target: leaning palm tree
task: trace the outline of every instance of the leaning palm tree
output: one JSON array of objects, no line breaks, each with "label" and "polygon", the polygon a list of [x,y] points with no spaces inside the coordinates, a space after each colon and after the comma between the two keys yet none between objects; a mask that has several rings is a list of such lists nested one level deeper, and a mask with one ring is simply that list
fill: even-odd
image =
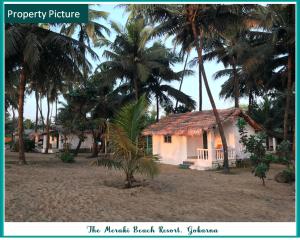
[{"label": "leaning palm tree", "polygon": [[126,177],[125,187],[129,188],[133,186],[134,178],[134,174],[139,173],[148,175],[152,177],[158,173],[158,164],[157,166],[158,156],[150,154],[146,154],[141,133],[145,121],[145,117],[147,106],[145,96],[142,96],[139,100],[124,106],[121,109],[113,120],[109,125],[109,129],[108,134],[111,146],[111,150],[113,153],[113,159],[101,159],[100,164],[106,167],[120,169],[125,173]]}]

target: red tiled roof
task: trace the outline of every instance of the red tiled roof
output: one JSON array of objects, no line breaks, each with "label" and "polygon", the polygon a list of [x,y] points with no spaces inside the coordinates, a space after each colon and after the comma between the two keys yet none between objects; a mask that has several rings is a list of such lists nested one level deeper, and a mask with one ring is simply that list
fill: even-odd
[{"label": "red tiled roof", "polygon": [[[158,123],[153,124],[149,126],[143,131],[143,135],[164,135],[168,134],[175,135],[197,135],[201,134],[203,130],[207,130],[216,126],[216,122],[214,114],[212,110],[207,110],[199,112],[198,111],[179,114],[173,114],[161,119]],[[233,120],[238,117],[242,117],[256,130],[263,130],[260,126],[240,109],[236,108],[231,108],[229,109],[222,109],[218,110],[219,115],[222,122]]]}]

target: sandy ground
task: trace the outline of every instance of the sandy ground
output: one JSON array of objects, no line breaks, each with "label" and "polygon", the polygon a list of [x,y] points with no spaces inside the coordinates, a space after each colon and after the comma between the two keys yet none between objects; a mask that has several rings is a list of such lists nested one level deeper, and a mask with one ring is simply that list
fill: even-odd
[{"label": "sandy ground", "polygon": [[266,187],[262,186],[259,179],[252,176],[249,169],[233,169],[231,175],[226,175],[213,171],[180,170],[175,166],[161,165],[161,174],[153,180],[140,176],[136,178],[143,181],[143,186],[131,189],[121,189],[124,177],[121,172],[90,165],[91,160],[83,154],[79,156],[74,164],[64,164],[53,155],[45,155],[34,153],[27,154],[28,166],[16,165],[17,157],[16,153],[7,152],[6,157],[6,172],[5,176],[6,196],[5,202],[6,206],[6,221],[198,221],[294,221],[295,191],[295,185],[278,183],[274,181],[274,175],[284,167],[277,165],[272,165],[266,181]]}]

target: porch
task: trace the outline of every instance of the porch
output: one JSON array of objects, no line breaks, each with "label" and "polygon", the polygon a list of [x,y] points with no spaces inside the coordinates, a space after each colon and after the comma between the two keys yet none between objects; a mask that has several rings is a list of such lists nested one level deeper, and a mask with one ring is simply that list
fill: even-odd
[{"label": "porch", "polygon": [[[208,149],[198,148],[196,149],[197,155],[195,156],[188,156],[187,158],[187,162],[189,162],[192,164],[190,168],[192,169],[205,170],[213,168],[216,168],[220,166],[223,166],[224,157],[224,153],[223,149]],[[228,157],[230,167],[235,165],[236,157],[236,152],[235,148],[229,148],[228,151]]]},{"label": "porch", "polygon": [[[205,170],[215,168],[223,166],[224,156],[224,152],[222,147],[222,143],[220,135],[218,131],[214,129],[210,129],[209,131],[202,131],[202,134],[195,136],[187,136],[187,157],[186,162],[190,163],[190,169]],[[239,151],[236,149],[237,143],[236,145],[237,140],[234,131],[226,131],[226,137],[228,148],[228,154],[229,166],[234,166],[236,161],[237,157]]]}]

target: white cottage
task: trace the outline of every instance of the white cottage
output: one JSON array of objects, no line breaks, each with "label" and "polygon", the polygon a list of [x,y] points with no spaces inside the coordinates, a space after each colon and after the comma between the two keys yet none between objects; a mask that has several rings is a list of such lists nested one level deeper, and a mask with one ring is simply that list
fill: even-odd
[{"label": "white cottage", "polygon": [[[144,130],[143,134],[146,136],[152,136],[152,148],[153,154],[158,154],[161,158],[161,162],[167,164],[178,165],[184,162],[191,162],[190,168],[193,169],[203,170],[215,168],[223,165],[223,156],[222,143],[216,122],[214,114],[212,110],[198,112],[191,112],[180,114],[172,114],[162,119],[157,123],[151,125]],[[235,166],[236,160],[248,158],[243,151],[243,147],[239,141],[240,137],[236,124],[238,118],[243,117],[247,123],[246,129],[250,135],[263,129],[252,119],[241,110],[236,108],[228,109],[218,110],[224,129],[228,147],[229,162],[230,166]]]},{"label": "white cottage", "polygon": [[[51,131],[50,132],[50,138],[49,142],[50,146],[48,153],[55,153],[59,151],[64,149],[64,144],[68,144],[69,148],[73,150],[76,149],[77,146],[79,142],[79,139],[77,135],[73,134],[68,134],[66,135],[59,131],[53,130]],[[85,139],[83,140],[81,144],[80,149],[90,150],[91,151],[93,144],[93,137],[91,132],[86,131],[84,134]],[[46,148],[46,140],[47,136],[45,132],[41,135],[43,136],[42,147],[41,152],[44,153]]]}]

